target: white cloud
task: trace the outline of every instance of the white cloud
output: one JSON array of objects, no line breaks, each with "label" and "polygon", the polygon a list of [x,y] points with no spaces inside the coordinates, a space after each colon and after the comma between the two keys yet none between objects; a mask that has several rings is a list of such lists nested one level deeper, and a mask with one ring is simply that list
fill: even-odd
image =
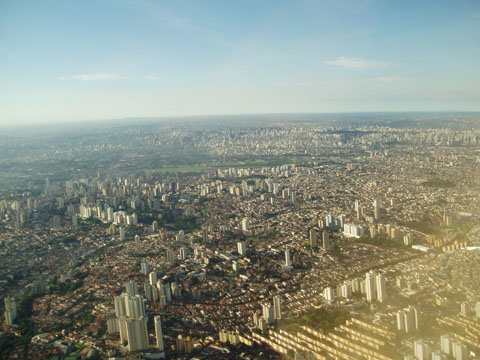
[{"label": "white cloud", "polygon": [[80,74],[65,76],[61,76],[57,79],[62,80],[70,80],[68,79],[85,81],[100,80],[112,80],[121,79],[123,78],[118,75],[114,74],[102,73],[99,73],[95,74]]},{"label": "white cloud", "polygon": [[151,80],[158,80],[159,78],[157,76],[153,75],[146,75],[146,77],[145,75],[146,79]]},{"label": "white cloud", "polygon": [[352,58],[343,56],[333,60],[325,61],[326,64],[347,68],[354,69],[362,69],[378,67],[383,67],[387,65],[385,62],[377,61],[366,60],[358,58]]}]

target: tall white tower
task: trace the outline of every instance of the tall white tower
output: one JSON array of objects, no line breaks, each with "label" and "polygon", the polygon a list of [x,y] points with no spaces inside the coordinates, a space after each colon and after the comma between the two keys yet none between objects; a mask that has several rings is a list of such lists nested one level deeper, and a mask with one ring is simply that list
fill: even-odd
[{"label": "tall white tower", "polygon": [[374,208],[374,216],[375,220],[376,220],[380,219],[381,214],[380,211],[380,201],[378,200],[374,200],[373,204]]},{"label": "tall white tower", "polygon": [[142,260],[141,263],[141,271],[143,274],[148,275],[150,272],[150,268],[149,264],[147,260]]},{"label": "tall white tower", "polygon": [[237,249],[239,254],[243,256],[247,255],[246,254],[246,249],[245,242],[241,241],[239,242],[237,242]]},{"label": "tall white tower", "polygon": [[274,323],[274,310],[271,304],[267,303],[266,303],[262,305],[263,311],[263,317],[267,323],[269,325]]},{"label": "tall white tower", "polygon": [[160,315],[159,317],[158,315],[154,317],[155,331],[156,336],[157,348],[161,351],[165,350],[164,349],[163,336],[161,321]]},{"label": "tall white tower", "polygon": [[131,280],[131,281],[127,283],[126,288],[126,290],[128,295],[136,295],[139,293],[138,290],[138,285],[136,281],[135,280]]},{"label": "tall white tower", "polygon": [[371,302],[375,300],[377,295],[376,290],[376,281],[375,277],[376,277],[374,272],[370,272],[366,274],[365,285],[366,295],[367,301]]},{"label": "tall white tower", "polygon": [[149,279],[150,285],[155,286],[156,286],[158,279],[157,272],[153,271],[149,273]]},{"label": "tall white tower", "polygon": [[147,327],[146,319],[142,317],[138,319],[126,319],[126,330],[128,342],[128,348],[131,352],[139,350],[144,350],[149,348],[148,334]]},{"label": "tall white tower", "polygon": [[289,249],[286,249],[285,252],[285,266],[291,266],[290,252]]},{"label": "tall white tower", "polygon": [[386,281],[384,276],[382,274],[378,274],[376,277],[376,281],[377,297],[378,301],[383,302],[387,299]]},{"label": "tall white tower", "polygon": [[248,218],[244,218],[242,221],[242,229],[244,232],[248,232],[249,230],[249,222]]},{"label": "tall white tower", "polygon": [[273,297],[274,311],[274,318],[276,319],[280,319],[282,318],[281,305],[281,297],[277,295]]},{"label": "tall white tower", "polygon": [[14,298],[12,297],[7,297],[4,299],[5,309],[5,320],[7,325],[12,325],[15,320],[17,316],[16,303]]}]

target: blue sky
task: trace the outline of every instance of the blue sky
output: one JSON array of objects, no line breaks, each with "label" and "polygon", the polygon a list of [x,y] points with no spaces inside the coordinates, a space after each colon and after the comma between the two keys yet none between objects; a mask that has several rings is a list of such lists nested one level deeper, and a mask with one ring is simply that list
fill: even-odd
[{"label": "blue sky", "polygon": [[0,5],[0,125],[89,120],[144,116],[308,112],[480,110],[480,2],[476,0],[382,0],[200,0],[94,0],[1,0]]}]

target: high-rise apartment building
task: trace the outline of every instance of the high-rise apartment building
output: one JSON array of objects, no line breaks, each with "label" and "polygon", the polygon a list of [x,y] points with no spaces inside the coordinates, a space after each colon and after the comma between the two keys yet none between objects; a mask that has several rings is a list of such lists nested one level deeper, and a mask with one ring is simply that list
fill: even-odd
[{"label": "high-rise apartment building", "polygon": [[280,319],[282,318],[281,305],[281,297],[277,295],[273,297],[274,313],[274,318],[276,319]]},{"label": "high-rise apartment building", "polygon": [[146,319],[143,316],[138,319],[132,319],[128,318],[124,319],[128,344],[128,349],[130,352],[142,350],[145,350],[149,348],[147,325]]},{"label": "high-rise apartment building", "polygon": [[371,302],[375,300],[376,300],[377,296],[376,285],[376,277],[374,272],[368,272],[366,275],[365,284],[365,288],[367,301]]},{"label": "high-rise apartment building", "polygon": [[239,242],[237,242],[237,249],[239,254],[243,256],[247,255],[246,254],[246,249],[245,242],[241,241]]},{"label": "high-rise apartment building", "polygon": [[154,317],[155,331],[157,348],[161,351],[165,350],[164,349],[163,336],[161,320],[161,317],[157,315],[157,316]]},{"label": "high-rise apartment building", "polygon": [[377,274],[376,277],[376,283],[377,297],[378,301],[383,302],[387,299],[386,281],[384,276],[381,274]]},{"label": "high-rise apartment building", "polygon": [[270,325],[274,323],[274,309],[271,304],[267,303],[266,303],[262,305],[263,313],[263,317],[267,323],[269,325]]}]

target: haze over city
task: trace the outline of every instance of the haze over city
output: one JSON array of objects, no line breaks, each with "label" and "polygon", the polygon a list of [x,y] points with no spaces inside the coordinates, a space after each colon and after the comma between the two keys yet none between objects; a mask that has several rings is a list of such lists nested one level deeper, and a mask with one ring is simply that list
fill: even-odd
[{"label": "haze over city", "polygon": [[480,5],[479,1],[308,0],[222,1],[84,0],[0,1],[0,359],[73,360],[480,360],[480,350]]}]

